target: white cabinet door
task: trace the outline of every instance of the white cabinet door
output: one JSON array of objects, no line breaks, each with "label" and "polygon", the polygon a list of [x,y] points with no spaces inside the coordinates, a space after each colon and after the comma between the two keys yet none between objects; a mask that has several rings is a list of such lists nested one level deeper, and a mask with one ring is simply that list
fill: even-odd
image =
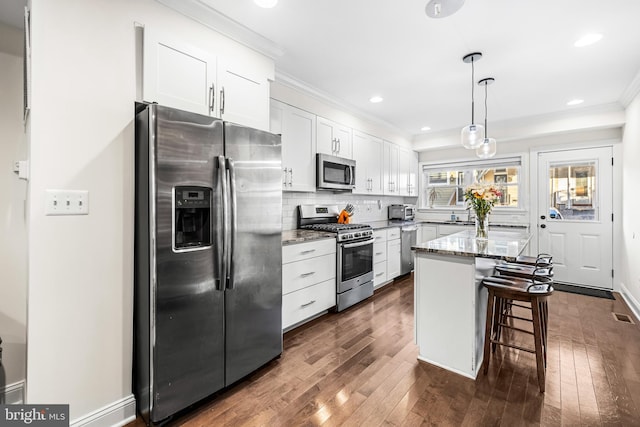
[{"label": "white cabinet door", "polygon": [[316,145],[316,116],[307,112],[275,100],[271,100],[270,132],[282,134],[282,148],[283,190],[288,191],[295,191],[314,192],[316,187],[316,167],[315,163]]},{"label": "white cabinet door", "polygon": [[418,153],[408,149],[400,148],[399,151],[399,165],[398,167],[399,171],[398,175],[399,185],[399,194],[403,196],[417,197],[418,195],[416,183],[417,182],[418,168]]},{"label": "white cabinet door", "polygon": [[390,280],[400,275],[401,263],[401,239],[395,239],[387,241],[387,279]]},{"label": "white cabinet door", "polygon": [[216,108],[220,118],[232,122],[263,130],[269,130],[269,83],[266,77],[254,72],[250,64],[235,63],[228,59],[220,60],[217,74],[218,78],[218,91]]},{"label": "white cabinet door", "polygon": [[383,157],[384,169],[384,194],[389,195],[399,195],[399,177],[398,173],[399,157],[399,148],[398,146],[387,141],[384,141],[384,153]]},{"label": "white cabinet door", "polygon": [[321,117],[317,117],[317,152],[321,153],[350,159],[353,158],[352,145],[352,132],[351,128],[336,123]]},{"label": "white cabinet door", "polygon": [[216,74],[216,56],[193,45],[166,34],[146,28],[144,33],[143,74],[143,100],[150,102],[156,102],[160,104],[205,115],[213,115]]},{"label": "white cabinet door", "polygon": [[438,225],[427,225],[423,224],[419,226],[417,238],[417,244],[425,243],[438,237]]},{"label": "white cabinet door", "polygon": [[357,194],[374,194],[379,195],[383,194],[382,185],[382,161],[383,141],[380,139],[359,131],[353,131],[353,157],[356,162],[356,187],[353,192]]}]

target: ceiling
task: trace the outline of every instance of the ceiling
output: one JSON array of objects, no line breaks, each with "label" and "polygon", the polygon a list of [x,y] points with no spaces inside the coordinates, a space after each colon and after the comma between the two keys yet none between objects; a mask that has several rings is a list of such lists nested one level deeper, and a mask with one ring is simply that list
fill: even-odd
[{"label": "ceiling", "polygon": [[[232,20],[267,39],[279,77],[288,76],[316,91],[354,109],[392,125],[407,135],[425,134],[421,127],[430,126],[429,134],[462,127],[471,121],[471,66],[461,61],[464,55],[476,51],[484,53],[482,59],[475,64],[476,78],[493,77],[497,80],[488,87],[489,123],[620,102],[640,70],[640,26],[636,23],[640,12],[640,0],[528,0],[468,0],[455,15],[440,19],[428,18],[424,11],[427,0],[282,0],[272,9],[261,9],[251,0],[190,0],[211,7]],[[23,0],[1,0],[0,5],[0,21],[21,27]],[[603,39],[592,46],[577,48],[572,45],[580,36],[592,32],[603,33]],[[474,85],[476,92],[476,121],[483,120],[484,88]],[[565,103],[576,98],[584,99],[583,105],[569,107]],[[384,102],[373,104],[368,101],[374,94],[383,97]]]},{"label": "ceiling", "polygon": [[[484,53],[482,58],[476,65],[476,80],[493,76],[497,81],[488,87],[489,122],[532,116],[618,102],[640,70],[640,0],[528,0],[467,0],[461,9],[452,16],[439,19],[428,18],[425,13],[426,0],[282,0],[272,9],[261,9],[250,0],[199,0],[275,43],[284,53],[275,57],[276,70],[356,109],[383,120],[410,135],[422,134],[421,128],[428,125],[435,132],[463,127],[471,121],[471,66],[461,61],[464,55],[476,51]],[[572,45],[579,38],[590,31],[603,34],[603,39],[592,46],[577,48]],[[476,121],[483,120],[484,88],[476,86]],[[583,105],[570,107],[565,104],[575,98],[584,99]],[[382,96],[384,101],[375,105],[368,101],[374,95]]]}]

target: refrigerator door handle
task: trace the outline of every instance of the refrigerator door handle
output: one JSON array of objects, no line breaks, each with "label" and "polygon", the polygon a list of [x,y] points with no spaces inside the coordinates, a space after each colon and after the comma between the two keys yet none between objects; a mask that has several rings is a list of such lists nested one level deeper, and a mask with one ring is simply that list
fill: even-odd
[{"label": "refrigerator door handle", "polygon": [[222,202],[222,229],[217,235],[222,235],[222,239],[219,238],[218,241],[222,240],[222,245],[218,249],[219,256],[218,258],[220,278],[220,290],[224,290],[227,286],[228,244],[228,220],[229,202],[227,183],[226,164],[224,156],[218,156],[218,165],[219,181],[221,184],[222,192],[221,196]]},{"label": "refrigerator door handle", "polygon": [[230,236],[228,250],[228,263],[227,268],[229,279],[227,287],[229,289],[234,289],[235,274],[234,276],[235,266],[235,259],[234,255],[237,236],[237,203],[236,190],[235,167],[234,162],[231,158],[227,158],[227,166],[229,173],[228,180],[229,178],[230,218]]}]

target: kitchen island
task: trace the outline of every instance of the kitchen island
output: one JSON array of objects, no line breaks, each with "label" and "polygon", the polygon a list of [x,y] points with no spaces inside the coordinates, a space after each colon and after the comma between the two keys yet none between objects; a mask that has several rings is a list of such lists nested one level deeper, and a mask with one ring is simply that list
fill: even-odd
[{"label": "kitchen island", "polygon": [[411,247],[415,252],[415,337],[419,350],[418,359],[471,378],[475,379],[482,363],[487,299],[487,292],[481,284],[483,277],[493,274],[494,265],[501,261],[512,261],[524,251],[531,237],[530,233],[522,231],[490,231],[486,240],[476,239],[474,230],[466,230]]}]

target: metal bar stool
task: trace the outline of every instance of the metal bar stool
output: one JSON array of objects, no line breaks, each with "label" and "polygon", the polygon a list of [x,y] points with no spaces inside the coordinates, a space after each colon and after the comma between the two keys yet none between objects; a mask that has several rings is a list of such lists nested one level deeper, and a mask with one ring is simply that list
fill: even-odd
[{"label": "metal bar stool", "polygon": [[522,264],[539,266],[540,267],[548,266],[553,264],[553,258],[551,254],[543,253],[539,253],[536,257],[530,256],[524,256],[524,255],[516,257],[515,263]]},{"label": "metal bar stool", "polygon": [[[552,278],[542,278],[528,279],[500,276],[493,276],[483,279],[483,286],[489,290],[486,319],[483,366],[483,373],[487,375],[491,353],[495,353],[496,345],[506,346],[535,354],[540,392],[545,392],[545,382],[547,351],[548,308],[547,302],[549,296],[553,293]],[[501,339],[503,327],[509,329],[532,335],[534,339],[534,349],[523,347]],[[532,312],[531,318],[513,315],[507,306],[510,304],[514,305],[514,301],[526,302],[530,305],[517,305]],[[531,323],[532,327],[531,331],[513,325],[515,319]],[[507,320],[512,320],[510,325]]]}]

